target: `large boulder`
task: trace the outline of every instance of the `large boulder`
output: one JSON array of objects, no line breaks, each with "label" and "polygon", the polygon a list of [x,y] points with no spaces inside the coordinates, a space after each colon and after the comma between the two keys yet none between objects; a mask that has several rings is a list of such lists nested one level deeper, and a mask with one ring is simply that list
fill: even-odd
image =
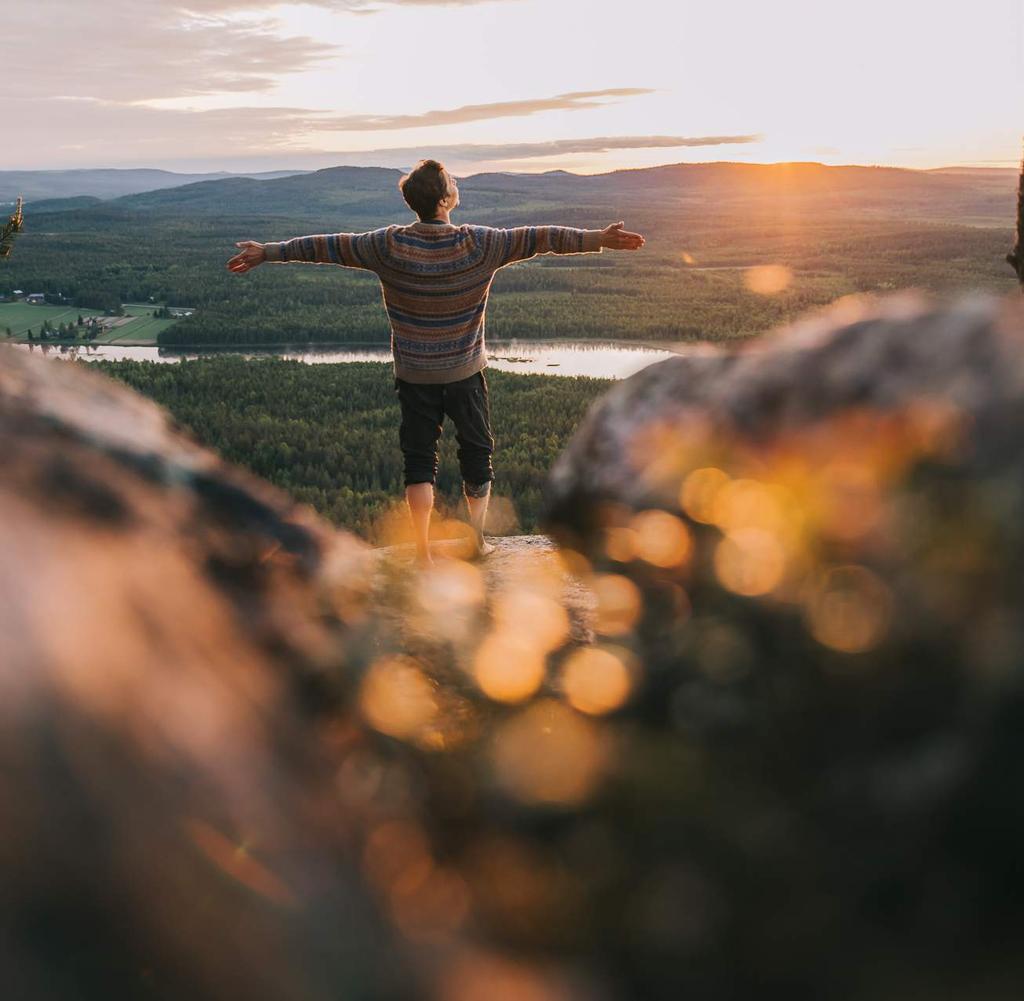
[{"label": "large boulder", "polygon": [[910,295],[879,302],[850,299],[742,350],[673,358],[625,380],[596,405],[550,476],[549,523],[577,566],[588,567],[599,599],[597,631],[635,657],[637,688],[621,719],[630,737],[621,747],[619,794],[633,809],[619,847],[664,883],[620,924],[635,997],[743,997],[784,991],[789,998],[1013,998],[1024,975],[1018,940],[1024,929],[1024,618],[1024,312],[1021,303],[972,298],[944,307]]},{"label": "large boulder", "polygon": [[282,494],[225,463],[178,432],[152,403],[74,363],[43,361],[11,347],[0,350],[0,886],[0,961],[6,998],[352,998],[409,996],[402,956],[361,884],[350,846],[358,820],[338,797],[320,723],[345,703],[347,678],[340,665],[360,662],[366,547],[324,526]]}]

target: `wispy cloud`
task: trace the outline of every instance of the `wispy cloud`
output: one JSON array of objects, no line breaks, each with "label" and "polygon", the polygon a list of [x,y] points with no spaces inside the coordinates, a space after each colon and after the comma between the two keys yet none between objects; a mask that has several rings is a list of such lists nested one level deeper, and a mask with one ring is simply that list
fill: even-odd
[{"label": "wispy cloud", "polygon": [[[392,6],[471,6],[486,3],[514,3],[520,0],[301,0],[309,5],[344,11],[353,10],[361,12],[371,9]],[[226,11],[268,9],[280,6],[289,0],[186,0],[180,5],[194,11],[228,12]],[[157,6],[165,0],[139,0],[144,6],[147,2]]]},{"label": "wispy cloud", "polygon": [[[339,53],[337,47],[306,36],[289,34],[277,19],[258,13],[273,6],[268,3],[228,0],[184,0],[181,5],[154,0],[104,0],[100,17],[96,4],[79,0],[44,0],[5,7],[2,22],[5,49],[4,98],[39,97],[73,94],[127,102],[268,89],[285,73],[300,73]],[[247,16],[229,16],[244,10]]]},{"label": "wispy cloud", "polygon": [[[757,135],[621,135],[503,143],[409,144],[360,150],[325,151],[319,143],[326,125],[323,115],[308,109],[288,107],[240,107],[196,112],[90,99],[22,99],[5,102],[5,125],[12,134],[18,134],[21,157],[6,165],[33,168],[72,162],[95,165],[118,163],[152,164],[185,158],[195,161],[246,157],[271,167],[276,163],[307,166],[341,163],[403,166],[430,154],[464,166],[495,161],[536,159],[579,153],[598,154],[615,150],[702,147],[758,142]],[[34,161],[24,159],[25,151],[33,151]]]},{"label": "wispy cloud", "polygon": [[757,135],[693,136],[629,136],[572,138],[538,142],[495,144],[460,144],[380,149],[353,154],[347,153],[334,155],[345,156],[373,157],[375,163],[383,159],[402,165],[425,155],[474,162],[485,162],[543,158],[567,154],[604,153],[616,150],[629,150],[659,148],[685,148],[756,143],[763,137]]},{"label": "wispy cloud", "polygon": [[320,119],[317,127],[340,131],[381,131],[466,123],[497,118],[526,116],[553,110],[562,111],[586,110],[603,107],[612,102],[607,99],[637,96],[653,93],[652,89],[630,87],[566,93],[547,98],[528,99],[468,105],[449,109],[433,110],[415,114],[388,115],[378,114],[346,115]]}]

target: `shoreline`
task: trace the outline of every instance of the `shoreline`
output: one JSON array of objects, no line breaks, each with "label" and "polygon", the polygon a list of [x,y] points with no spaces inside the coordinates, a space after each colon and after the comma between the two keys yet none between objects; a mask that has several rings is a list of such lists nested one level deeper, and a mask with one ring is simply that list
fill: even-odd
[{"label": "shoreline", "polygon": [[[299,342],[208,344],[188,344],[162,345],[153,341],[131,341],[127,340],[91,342],[52,339],[45,341],[32,341],[16,338],[0,338],[0,343],[35,347],[122,348],[153,348],[173,352],[210,352],[265,351],[269,353],[288,351],[329,351],[390,350],[390,343],[385,341]],[[487,342],[489,348],[506,347],[514,345],[548,345],[583,344],[606,347],[667,351],[681,355],[694,348],[707,349],[723,348],[748,342],[759,335],[752,334],[725,340],[637,340],[574,338],[520,338],[509,340],[495,340]]]}]

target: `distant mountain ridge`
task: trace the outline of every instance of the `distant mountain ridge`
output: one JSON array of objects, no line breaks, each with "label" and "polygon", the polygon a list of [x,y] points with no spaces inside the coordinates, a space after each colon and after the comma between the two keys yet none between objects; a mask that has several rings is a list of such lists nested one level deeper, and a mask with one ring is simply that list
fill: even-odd
[{"label": "distant mountain ridge", "polygon": [[229,172],[183,173],[151,168],[101,168],[95,169],[47,170],[0,170],[0,202],[14,201],[20,194],[27,202],[88,196],[104,199],[110,199],[140,192],[184,185],[193,182],[239,177],[270,179],[294,175],[303,171],[290,170],[263,172]]},{"label": "distant mountain ridge", "polygon": [[[1014,218],[1016,171],[995,169],[922,171],[888,167],[832,166],[815,163],[754,164],[726,162],[680,163],[586,175],[559,170],[542,173],[486,172],[460,178],[461,205],[456,219],[503,225],[537,221],[589,226],[627,215],[636,224],[650,224],[666,212],[739,214],[787,211],[802,214],[853,212],[864,217],[900,217],[1000,225]],[[367,228],[410,218],[398,188],[400,168],[339,166],[285,175],[178,175],[168,172],[133,172],[131,179],[115,178],[120,184],[159,180],[159,186],[102,200],[98,195],[55,196],[28,204],[29,214],[76,212],[83,216],[130,217],[138,214],[309,219],[327,227]],[[0,191],[4,179],[20,172],[0,172]]]},{"label": "distant mountain ridge", "polygon": [[[884,167],[829,166],[818,163],[757,164],[716,162],[673,164],[588,175],[557,171],[538,174],[491,172],[460,178],[461,219],[472,217],[481,222],[510,217],[530,205],[530,212],[562,217],[570,226],[596,213],[653,212],[659,207],[675,210],[756,207],[787,204],[802,210],[818,205],[824,210],[846,209],[889,216],[906,212],[938,218],[1010,220],[1015,188],[1015,172],[951,174]],[[214,179],[126,196],[106,204],[109,208],[131,212],[178,212],[199,215],[231,215],[321,217],[341,214],[359,226],[395,221],[409,214],[397,186],[403,171],[394,168],[340,166],[277,179],[243,178]]]}]

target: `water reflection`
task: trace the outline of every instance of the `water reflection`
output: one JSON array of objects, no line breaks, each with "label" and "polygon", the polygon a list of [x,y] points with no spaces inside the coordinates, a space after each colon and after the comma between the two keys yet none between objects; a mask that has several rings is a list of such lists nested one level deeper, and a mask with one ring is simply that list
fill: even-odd
[{"label": "water reflection", "polygon": [[[606,378],[625,378],[655,362],[672,357],[675,351],[642,345],[610,341],[549,341],[510,340],[490,342],[489,347],[489,366],[510,372]],[[276,357],[298,360],[308,363],[391,362],[390,349],[385,346],[368,344],[231,349],[178,349],[153,346],[128,346],[112,344],[54,345],[19,345],[42,355],[89,360],[174,362],[224,354],[239,354],[247,358]]]}]

